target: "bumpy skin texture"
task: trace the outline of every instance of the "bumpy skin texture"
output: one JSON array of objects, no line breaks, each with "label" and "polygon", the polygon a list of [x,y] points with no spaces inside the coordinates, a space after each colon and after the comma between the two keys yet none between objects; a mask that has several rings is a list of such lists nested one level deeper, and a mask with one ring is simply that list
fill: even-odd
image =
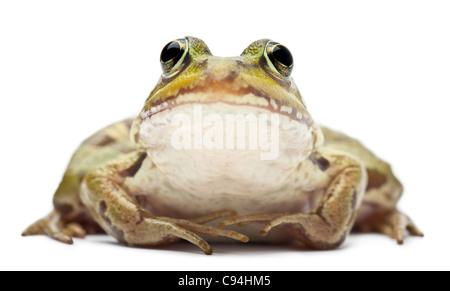
[{"label": "bumpy skin texture", "polygon": [[[309,247],[319,249],[332,249],[341,245],[350,231],[379,232],[387,235],[402,243],[406,231],[418,236],[423,235],[409,218],[397,210],[396,205],[402,193],[402,186],[387,163],[379,159],[357,141],[345,135],[317,125],[311,118],[293,81],[289,76],[278,76],[264,56],[268,40],[262,40],[252,43],[239,58],[215,58],[200,39],[186,37],[189,48],[186,58],[180,61],[179,72],[162,77],[137,118],[116,123],[98,132],[85,141],[75,153],[54,197],[54,210],[49,215],[30,226],[23,235],[44,234],[65,243],[73,243],[72,238],[105,231],[124,244],[142,247],[149,247],[184,239],[198,246],[207,254],[213,253],[211,247],[200,235],[220,236],[244,242],[250,239],[239,231],[239,226],[233,230],[225,228],[234,225],[263,225],[260,235],[264,236],[280,226],[295,239]],[[307,148],[297,151],[298,163],[293,164],[279,188],[266,191],[259,196],[236,195],[234,205],[227,196],[218,195],[201,202],[191,199],[192,191],[184,184],[167,179],[167,169],[158,157],[159,149],[146,138],[145,123],[149,118],[158,120],[159,111],[168,110],[184,104],[207,104],[215,102],[233,103],[238,107],[243,104],[261,108],[263,103],[253,100],[266,100],[266,109],[297,121],[308,130]],[[279,202],[279,209],[273,202],[272,197],[287,197]],[[217,219],[223,220],[218,227],[206,224]],[[189,208],[188,202],[203,204]],[[184,103],[182,96],[190,96],[189,102]],[[217,176],[217,188],[221,185],[221,176]],[[221,202],[229,207],[221,210]],[[301,206],[290,208],[297,201]],[[197,177],[196,184],[201,183],[201,177]],[[243,183],[251,186],[252,180]],[[228,96],[226,100],[214,99]],[[292,109],[283,112],[283,107]],[[180,163],[180,168],[188,166]]]},{"label": "bumpy skin texture", "polygon": [[413,235],[418,236],[423,236],[422,232],[416,227],[410,218],[397,210],[396,206],[403,192],[403,186],[395,176],[389,164],[378,158],[358,141],[338,132],[322,127],[325,138],[324,146],[331,149],[341,150],[357,157],[363,164],[368,176],[368,183],[366,187],[362,204],[356,221],[353,230],[363,232],[379,232],[387,235],[397,240],[398,244],[402,244],[406,229]]}]

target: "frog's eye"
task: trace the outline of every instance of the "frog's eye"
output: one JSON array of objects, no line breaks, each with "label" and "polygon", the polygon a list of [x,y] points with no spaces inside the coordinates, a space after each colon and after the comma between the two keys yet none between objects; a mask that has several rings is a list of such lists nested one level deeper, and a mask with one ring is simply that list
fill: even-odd
[{"label": "frog's eye", "polygon": [[277,72],[285,77],[289,77],[292,71],[293,67],[293,59],[292,55],[289,50],[285,46],[275,42],[269,41],[266,45],[264,53],[265,58],[271,70]]},{"label": "frog's eye", "polygon": [[160,57],[161,64],[164,74],[168,77],[172,76],[179,72],[183,67],[188,55],[187,53],[189,45],[186,39],[178,39],[168,43],[162,50]]}]

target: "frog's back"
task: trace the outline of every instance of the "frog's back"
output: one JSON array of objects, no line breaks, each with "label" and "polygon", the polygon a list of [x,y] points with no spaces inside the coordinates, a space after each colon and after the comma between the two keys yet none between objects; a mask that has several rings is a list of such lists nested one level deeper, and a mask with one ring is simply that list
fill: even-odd
[{"label": "frog's back", "polygon": [[86,226],[87,233],[95,233],[101,230],[91,218],[81,201],[80,196],[80,187],[84,177],[90,170],[100,165],[116,158],[123,154],[134,150],[134,146],[130,140],[129,135],[132,119],[129,119],[114,123],[104,128],[92,135],[84,141],[73,155],[61,182],[54,196],[53,201],[56,210],[69,221],[82,221]]}]

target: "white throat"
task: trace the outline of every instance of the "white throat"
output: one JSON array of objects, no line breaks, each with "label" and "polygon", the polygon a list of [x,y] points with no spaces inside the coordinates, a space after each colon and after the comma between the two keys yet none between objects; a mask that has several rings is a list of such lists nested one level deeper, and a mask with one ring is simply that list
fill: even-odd
[{"label": "white throat", "polygon": [[201,196],[218,194],[239,195],[259,195],[279,189],[287,178],[303,160],[307,158],[313,149],[312,129],[303,123],[261,107],[220,102],[201,104],[193,102],[180,105],[160,112],[144,120],[140,126],[139,132],[141,143],[148,148],[149,157],[174,185],[189,192],[195,196]]}]

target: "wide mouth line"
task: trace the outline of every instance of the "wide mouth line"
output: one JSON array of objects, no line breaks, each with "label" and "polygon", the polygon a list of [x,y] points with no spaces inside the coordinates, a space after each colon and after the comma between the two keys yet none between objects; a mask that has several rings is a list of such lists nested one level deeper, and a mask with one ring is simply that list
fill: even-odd
[{"label": "wide mouth line", "polygon": [[289,106],[287,102],[283,104],[282,102],[276,99],[272,99],[266,95],[257,95],[252,92],[255,97],[260,98],[264,98],[267,102],[268,105],[255,104],[246,102],[232,102],[234,101],[216,99],[212,100],[192,100],[179,102],[179,97],[192,92],[188,92],[169,97],[160,103],[141,113],[141,120],[144,120],[164,111],[172,109],[184,105],[194,104],[197,105],[209,105],[219,103],[237,106],[248,106],[267,110],[275,114],[284,115],[309,127],[312,127],[312,122],[294,107]]}]

